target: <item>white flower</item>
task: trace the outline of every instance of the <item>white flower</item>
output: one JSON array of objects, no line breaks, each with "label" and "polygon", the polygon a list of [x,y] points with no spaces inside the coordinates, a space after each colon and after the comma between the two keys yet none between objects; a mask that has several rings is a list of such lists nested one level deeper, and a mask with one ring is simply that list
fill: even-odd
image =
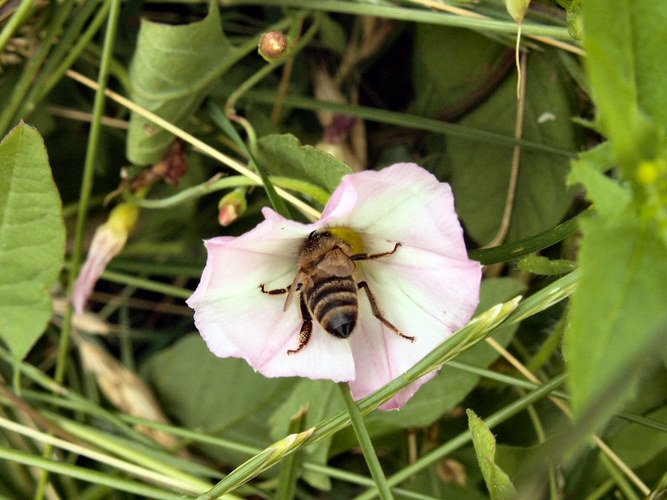
[{"label": "white flower", "polygon": [[[366,171],[345,176],[331,197],[320,220],[311,225],[285,219],[268,208],[264,210],[265,221],[241,237],[218,237],[205,242],[209,257],[199,286],[187,302],[195,311],[195,323],[210,350],[219,357],[240,357],[267,377],[296,376],[349,382],[355,400],[364,397],[402,374],[469,320],[478,302],[482,266],[468,258],[450,187],[416,164],[402,163],[377,171]],[[313,231],[320,232],[330,230],[351,244],[348,254],[389,254],[383,257],[369,260],[354,260],[354,281],[366,281],[384,318],[405,335],[401,336],[373,316],[370,301],[362,288],[358,293],[358,320],[349,338],[339,338],[327,332],[312,313],[312,333],[308,342],[299,352],[288,354],[300,346],[299,334],[303,322],[298,298],[293,300],[284,312],[285,296],[262,293],[260,284],[269,290],[289,287],[299,271],[297,260],[304,242]],[[423,383],[436,373],[431,373],[402,390],[380,408],[391,409],[402,407]],[[302,292],[292,290],[294,297]]]}]

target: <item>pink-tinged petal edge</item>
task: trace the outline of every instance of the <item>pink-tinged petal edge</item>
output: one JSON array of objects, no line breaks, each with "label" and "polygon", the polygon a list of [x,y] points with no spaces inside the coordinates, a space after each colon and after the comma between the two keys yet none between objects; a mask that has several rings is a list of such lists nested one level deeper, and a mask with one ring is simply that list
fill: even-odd
[{"label": "pink-tinged petal edge", "polygon": [[118,254],[123,248],[127,239],[127,233],[120,232],[114,229],[107,224],[105,224],[97,228],[95,233],[85,262],[78,276],[73,289],[71,300],[74,309],[77,314],[83,314],[85,305],[96,283],[112,258]]},{"label": "pink-tinged petal edge", "polygon": [[365,171],[345,176],[323,212],[322,221],[323,225],[351,227],[366,237],[373,237],[391,241],[402,241],[417,247],[458,258],[468,259],[462,229],[455,211],[453,194],[449,185],[438,181],[432,174],[413,163],[399,163],[378,171]]},{"label": "pink-tinged petal edge", "polygon": [[[368,395],[402,374],[468,322],[478,304],[481,267],[477,262],[446,257],[430,252],[403,245],[391,256],[373,261],[362,262],[360,271],[367,282],[384,317],[407,335],[415,337],[413,344],[379,323],[373,316],[365,293],[360,294],[360,315],[363,324],[350,338],[357,368],[357,379],[350,384],[355,400]],[[385,410],[400,408],[411,398],[418,388],[434,376],[434,372],[424,376],[403,389],[389,401],[379,408]]]},{"label": "pink-tinged petal edge", "polygon": [[298,249],[304,239],[315,226],[287,220],[270,210],[264,210],[266,220],[250,231],[239,237],[218,237],[205,242],[208,258],[199,286],[186,303],[195,310],[195,324],[210,350],[219,357],[239,357],[245,359],[253,368],[269,377],[288,376],[303,376],[315,379],[326,378],[338,381],[349,381],[355,377],[354,365],[349,346],[325,332],[315,322],[309,345],[299,353],[288,355],[287,350],[297,348],[301,320],[296,299],[288,311],[282,311],[286,296],[263,294],[258,287],[264,283],[267,290],[287,287],[296,273],[296,260]]},{"label": "pink-tinged petal edge", "polygon": [[[469,320],[479,300],[481,265],[468,259],[450,188],[416,164],[394,164],[381,171],[366,171],[345,176],[326,206],[320,222],[307,225],[285,219],[270,209],[262,210],[266,220],[249,232],[237,238],[223,237],[207,241],[209,258],[199,286],[187,303],[194,308],[197,327],[215,355],[241,357],[266,376],[301,376],[349,381],[355,400],[368,395],[404,372]],[[385,316],[405,333],[416,337],[414,344],[398,336],[373,317],[364,293],[360,294],[360,318],[357,328],[348,341],[334,338],[313,321],[313,333],[309,344],[299,353],[287,355],[286,350],[296,348],[300,322],[297,299],[288,311],[283,312],[284,296],[263,294],[256,288],[264,282],[268,289],[285,287],[294,278],[298,247],[311,231],[323,227],[348,226],[361,234],[369,253],[386,251],[396,242],[402,242],[398,251],[385,259],[358,262],[362,274],[372,287]],[[435,376],[435,371],[406,387],[380,408],[385,410],[401,408],[423,383]]]}]

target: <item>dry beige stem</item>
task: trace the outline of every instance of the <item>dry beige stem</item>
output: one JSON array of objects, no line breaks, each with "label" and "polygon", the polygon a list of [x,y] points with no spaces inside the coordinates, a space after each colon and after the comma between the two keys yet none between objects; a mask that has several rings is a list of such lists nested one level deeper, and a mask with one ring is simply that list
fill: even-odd
[{"label": "dry beige stem", "polygon": [[[104,350],[92,342],[85,339],[79,335],[74,335],[80,354],[85,369],[94,375],[101,390],[106,397],[114,406],[130,415],[162,423],[169,423],[148,385],[136,374],[124,366]],[[152,439],[168,449],[175,449],[178,445],[178,440],[173,436],[162,431],[136,426],[137,430],[147,435]]]},{"label": "dry beige stem", "polygon": [[456,460],[448,458],[438,462],[436,465],[436,469],[439,477],[445,482],[453,483],[460,487],[465,487],[468,479],[466,468],[462,463]]},{"label": "dry beige stem", "polygon": [[[72,324],[75,329],[90,334],[105,336],[110,334],[111,330],[108,324],[93,313],[86,311],[79,314],[74,314],[72,320]],[[53,297],[53,305],[54,313],[61,317],[64,317],[67,306],[67,301],[61,297]]]}]

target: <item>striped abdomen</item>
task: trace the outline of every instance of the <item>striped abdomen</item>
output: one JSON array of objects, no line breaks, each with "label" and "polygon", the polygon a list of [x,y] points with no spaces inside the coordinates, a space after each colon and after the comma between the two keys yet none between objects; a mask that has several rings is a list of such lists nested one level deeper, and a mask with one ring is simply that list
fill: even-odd
[{"label": "striped abdomen", "polygon": [[313,316],[326,331],[337,337],[346,338],[352,333],[356,323],[358,312],[357,287],[352,277],[338,277],[332,276],[322,277],[316,274],[312,277],[313,285],[304,291],[307,304]]}]

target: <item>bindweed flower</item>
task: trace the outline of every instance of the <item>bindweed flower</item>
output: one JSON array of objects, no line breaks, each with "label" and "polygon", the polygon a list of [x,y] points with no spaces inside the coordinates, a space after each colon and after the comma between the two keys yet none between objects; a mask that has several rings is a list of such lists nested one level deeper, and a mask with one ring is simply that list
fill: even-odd
[{"label": "bindweed flower", "polygon": [[96,229],[86,260],[77,278],[73,291],[71,300],[75,310],[79,315],[83,312],[85,304],[95,284],[111,259],[119,253],[124,247],[129,233],[135,225],[138,219],[139,209],[136,205],[129,203],[121,203],[112,210],[107,221]]},{"label": "bindweed flower", "polygon": [[[405,372],[470,319],[478,303],[481,265],[468,259],[449,184],[440,183],[433,175],[415,164],[402,163],[377,171],[366,171],[345,176],[331,197],[320,220],[310,225],[288,220],[266,207],[263,212],[265,220],[241,237],[217,237],[204,242],[209,254],[200,284],[186,303],[195,310],[194,322],[211,351],[219,357],[242,357],[256,370],[269,377],[294,376],[349,382],[355,400],[364,397]],[[401,408],[424,382],[436,375],[433,371],[399,392],[380,409]],[[304,255],[323,241],[331,243],[331,238],[321,237],[326,232],[338,238],[324,259],[308,263]],[[354,310],[355,293],[359,311],[355,322],[342,323],[329,313],[331,309],[350,315]],[[311,329],[308,336],[308,317]]]}]

